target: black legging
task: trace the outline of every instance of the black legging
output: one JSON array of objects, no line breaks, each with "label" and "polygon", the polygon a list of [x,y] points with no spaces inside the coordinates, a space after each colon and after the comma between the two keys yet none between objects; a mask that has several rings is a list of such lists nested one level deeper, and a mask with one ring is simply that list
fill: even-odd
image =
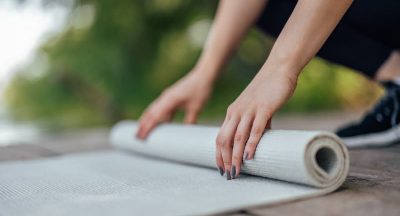
[{"label": "black legging", "polygon": [[[330,36],[317,54],[320,57],[334,63],[340,64],[359,71],[373,79],[377,70],[389,56],[392,51],[400,48],[400,0],[355,0],[351,6]],[[297,2],[296,0],[270,0],[267,5],[257,23],[259,28],[268,34],[277,37],[291,14]]]}]

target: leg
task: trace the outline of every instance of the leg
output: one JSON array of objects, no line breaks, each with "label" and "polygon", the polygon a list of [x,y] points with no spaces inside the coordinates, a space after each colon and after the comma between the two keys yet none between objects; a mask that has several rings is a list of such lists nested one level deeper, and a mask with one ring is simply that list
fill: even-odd
[{"label": "leg", "polygon": [[376,73],[375,79],[379,81],[383,81],[396,80],[396,82],[400,82],[399,78],[400,76],[400,50],[395,50],[397,51],[392,52],[390,56],[378,70]]}]

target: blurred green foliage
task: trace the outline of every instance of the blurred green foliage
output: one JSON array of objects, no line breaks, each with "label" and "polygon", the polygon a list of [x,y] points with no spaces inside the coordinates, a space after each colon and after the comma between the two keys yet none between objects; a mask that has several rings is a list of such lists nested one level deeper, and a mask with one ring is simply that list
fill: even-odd
[{"label": "blurred green foliage", "polygon": [[[15,117],[19,119],[40,119],[53,122],[63,126],[77,126],[109,124],[123,118],[138,118],[145,107],[165,88],[184,75],[193,66],[201,51],[201,47],[217,6],[217,1],[151,0],[136,1],[126,0],[113,1],[105,0],[78,0],[72,10],[64,31],[54,36],[43,45],[33,63],[20,71],[19,75],[15,77],[7,92],[7,102]],[[298,89],[293,97],[281,111],[314,111],[324,109],[334,109],[346,107],[358,107],[369,103],[381,93],[378,88],[359,75],[350,72],[344,68],[330,64],[321,60],[315,59],[305,69],[299,80]],[[202,115],[202,119],[218,119],[223,118],[227,106],[234,100],[250,81],[265,60],[273,43],[272,39],[253,29],[243,42],[217,84],[214,94]]]}]

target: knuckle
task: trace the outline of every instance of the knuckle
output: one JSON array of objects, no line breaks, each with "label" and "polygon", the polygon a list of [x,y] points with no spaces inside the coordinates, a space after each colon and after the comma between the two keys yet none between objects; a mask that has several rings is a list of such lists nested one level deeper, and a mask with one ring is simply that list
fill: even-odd
[{"label": "knuckle", "polygon": [[228,140],[225,136],[221,135],[218,135],[217,139],[216,140],[217,146],[221,147],[225,147],[226,146],[228,142],[226,141]]},{"label": "knuckle", "polygon": [[260,127],[255,127],[257,128],[253,128],[251,134],[252,132],[252,135],[253,137],[258,139],[263,134],[264,130],[264,129]]},{"label": "knuckle", "polygon": [[237,154],[236,154],[232,156],[232,161],[237,162],[238,162],[242,161],[242,157]]},{"label": "knuckle", "polygon": [[229,105],[226,111],[228,115],[229,114],[232,114],[233,113],[235,109],[234,105]]},{"label": "knuckle", "polygon": [[232,145],[229,141],[225,141],[222,145],[222,147],[223,151],[227,152],[232,150]]},{"label": "knuckle", "polygon": [[146,112],[145,118],[143,120],[143,124],[147,124],[147,123],[152,121],[156,118],[155,117],[154,113],[149,113],[151,112],[147,113]]},{"label": "knuckle", "polygon": [[266,109],[268,106],[269,105],[265,102],[260,102],[256,104],[257,109],[263,110],[267,110]]},{"label": "knuckle", "polygon": [[221,146],[222,140],[221,136],[219,135],[218,135],[215,141],[217,145],[217,146]]},{"label": "knuckle", "polygon": [[236,133],[234,139],[234,141],[239,143],[244,141],[244,135],[241,133]]},{"label": "knuckle", "polygon": [[152,122],[156,122],[161,118],[162,118],[161,114],[157,112],[158,113],[152,113],[150,119],[149,117],[149,122],[154,123]]},{"label": "knuckle", "polygon": [[255,148],[255,146],[259,143],[255,140],[249,140],[249,143],[248,141],[247,146],[251,149]]},{"label": "knuckle", "polygon": [[231,166],[232,162],[230,161],[224,161],[224,165],[227,166]]},{"label": "knuckle", "polygon": [[229,117],[232,113],[232,108],[228,107],[226,110],[227,117],[228,115]]},{"label": "knuckle", "polygon": [[180,94],[178,92],[174,91],[171,90],[171,89],[167,89],[163,91],[160,97],[160,100],[176,100],[180,99]]},{"label": "knuckle", "polygon": [[155,108],[152,108],[151,111],[150,109],[148,113],[149,117],[153,118],[157,116],[159,113]]}]

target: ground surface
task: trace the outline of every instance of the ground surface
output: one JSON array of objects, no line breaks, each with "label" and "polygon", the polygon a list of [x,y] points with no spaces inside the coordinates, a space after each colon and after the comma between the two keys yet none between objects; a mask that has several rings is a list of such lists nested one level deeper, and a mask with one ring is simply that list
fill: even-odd
[{"label": "ground surface", "polygon": [[[354,216],[359,215],[400,215],[400,144],[385,148],[365,149],[350,150],[351,162],[350,173],[342,188],[338,191],[325,196],[276,205],[270,206],[263,206],[245,209],[241,211],[221,215],[336,215],[350,215]],[[59,134],[45,137],[39,141],[35,141],[31,144],[25,145],[16,145],[5,147],[0,147],[0,161],[26,160],[43,157],[48,157],[77,152],[92,151],[110,148],[108,141],[108,129],[94,129],[89,130]],[[274,118],[273,128],[286,129],[307,129],[332,130],[337,126],[347,121],[358,118],[359,114],[349,113],[329,113],[331,114],[299,115],[292,115]]]}]

